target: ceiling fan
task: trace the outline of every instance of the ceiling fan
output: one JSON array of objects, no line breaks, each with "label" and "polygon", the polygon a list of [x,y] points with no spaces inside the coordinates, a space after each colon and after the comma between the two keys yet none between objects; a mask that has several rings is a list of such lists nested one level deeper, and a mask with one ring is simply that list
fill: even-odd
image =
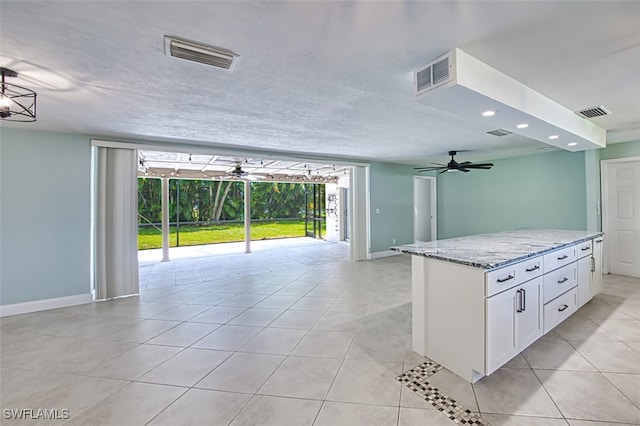
[{"label": "ceiling fan", "polygon": [[468,172],[472,169],[476,169],[487,170],[493,167],[493,163],[473,163],[468,161],[460,163],[456,162],[454,158],[458,151],[451,150],[447,154],[451,156],[451,160],[447,164],[435,163],[431,163],[436,166],[424,167],[417,167],[414,169],[419,171],[417,172],[435,171],[439,170],[439,174],[446,172],[455,171]]},{"label": "ceiling fan", "polygon": [[243,170],[242,170],[240,162],[236,162],[234,169],[228,172],[227,171],[227,176],[234,178],[248,180],[254,180],[258,179],[258,177],[251,174]]}]

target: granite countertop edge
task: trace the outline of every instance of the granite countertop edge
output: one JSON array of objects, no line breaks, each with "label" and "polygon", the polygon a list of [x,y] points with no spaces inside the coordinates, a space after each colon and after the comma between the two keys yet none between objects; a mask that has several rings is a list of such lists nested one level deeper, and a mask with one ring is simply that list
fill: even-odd
[{"label": "granite countertop edge", "polygon": [[[451,262],[484,269],[487,271],[500,268],[522,261],[526,259],[543,255],[566,247],[584,242],[604,235],[604,233],[599,231],[579,231],[589,233],[589,235],[566,242],[555,244],[552,246],[521,255],[505,260],[494,262],[486,262],[470,260],[465,260],[435,253],[430,253],[428,248],[423,249],[403,246],[398,246],[390,247],[390,250],[406,254],[421,256],[438,260]],[[498,233],[494,234],[486,234],[470,236],[471,237],[480,237],[483,235],[491,236],[501,234]],[[465,237],[461,237],[450,240],[457,240],[464,243]],[[536,232],[535,229],[530,231]],[[446,240],[437,240],[440,241],[448,241]]]}]

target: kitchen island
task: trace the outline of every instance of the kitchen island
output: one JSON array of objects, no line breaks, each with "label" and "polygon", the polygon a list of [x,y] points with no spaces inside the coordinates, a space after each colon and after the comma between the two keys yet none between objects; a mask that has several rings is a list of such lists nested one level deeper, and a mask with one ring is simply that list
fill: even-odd
[{"label": "kitchen island", "polygon": [[493,372],[568,317],[602,289],[602,232],[559,230],[519,230],[469,236],[393,247],[390,249],[412,255],[412,346],[414,351],[435,361],[471,383]]}]

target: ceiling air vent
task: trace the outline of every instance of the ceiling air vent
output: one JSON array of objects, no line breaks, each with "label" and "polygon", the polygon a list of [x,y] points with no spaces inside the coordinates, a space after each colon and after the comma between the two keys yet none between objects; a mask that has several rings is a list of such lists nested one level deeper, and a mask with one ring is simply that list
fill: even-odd
[{"label": "ceiling air vent", "polygon": [[604,116],[612,114],[606,109],[601,105],[587,108],[575,112],[580,116],[587,119]]},{"label": "ceiling air vent", "polygon": [[512,134],[510,131],[502,129],[496,129],[491,131],[485,132],[487,133],[495,136],[500,137]]},{"label": "ceiling air vent", "polygon": [[227,70],[232,70],[238,57],[238,55],[230,50],[171,36],[165,36],[165,55],[216,67]]},{"label": "ceiling air vent", "polygon": [[417,91],[419,92],[432,86],[432,70],[431,66],[430,66],[416,73],[416,77],[417,81]]},{"label": "ceiling air vent", "polygon": [[454,75],[453,76],[454,57],[450,51],[449,53],[421,67],[415,74],[415,80],[417,92],[419,94],[447,83],[453,79]]}]

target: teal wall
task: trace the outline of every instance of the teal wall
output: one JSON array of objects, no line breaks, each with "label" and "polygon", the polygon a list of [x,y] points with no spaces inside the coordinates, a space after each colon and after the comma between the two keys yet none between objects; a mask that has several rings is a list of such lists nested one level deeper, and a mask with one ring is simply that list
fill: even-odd
[{"label": "teal wall", "polygon": [[446,173],[438,176],[438,239],[482,233],[525,228],[541,228],[586,229],[587,225],[585,207],[586,203],[585,166],[585,153],[553,152],[549,153],[493,161],[494,167],[488,171],[472,171],[468,173]]},{"label": "teal wall", "polygon": [[[370,253],[387,251],[393,244],[393,239],[396,239],[396,244],[405,244],[413,242],[413,177],[415,173],[412,167],[387,163],[373,162],[370,166]],[[378,208],[380,213],[375,213]]]},{"label": "teal wall", "polygon": [[0,128],[0,304],[3,305],[90,293],[90,174],[91,156],[89,136]]},{"label": "teal wall", "polygon": [[600,155],[598,159],[602,160],[615,159],[619,158],[634,157],[640,157],[640,140],[636,140],[638,141],[634,141],[623,143],[609,144],[605,149],[599,150]]}]

